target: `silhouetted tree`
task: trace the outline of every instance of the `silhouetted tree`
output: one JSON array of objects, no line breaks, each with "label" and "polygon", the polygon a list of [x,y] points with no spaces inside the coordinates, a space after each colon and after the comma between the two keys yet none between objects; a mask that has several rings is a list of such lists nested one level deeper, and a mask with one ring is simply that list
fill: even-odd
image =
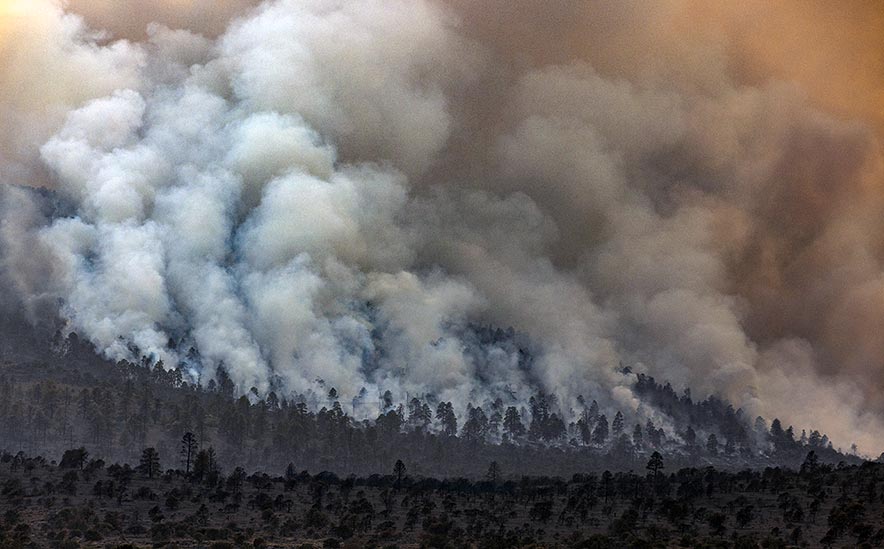
[{"label": "silhouetted tree", "polygon": [[156,449],[152,447],[148,447],[143,450],[140,460],[138,469],[149,478],[153,478],[160,470],[160,466],[159,455]]},{"label": "silhouetted tree", "polygon": [[781,449],[785,446],[786,440],[785,432],[779,419],[775,418],[771,424],[769,435],[770,440],[776,449]]},{"label": "silhouetted tree", "polygon": [[587,422],[592,427],[598,418],[600,411],[599,406],[596,400],[593,400],[589,408],[586,412],[586,416]]},{"label": "silhouetted tree", "polygon": [[529,407],[531,415],[531,422],[528,429],[529,434],[532,440],[545,440],[547,436],[546,432],[551,410],[550,402],[548,396],[542,391],[536,395],[529,398]]},{"label": "silhouetted tree", "polygon": [[464,424],[462,431],[462,435],[466,440],[474,442],[484,442],[488,431],[488,419],[481,407],[476,407],[468,406],[468,416],[467,420]]},{"label": "silhouetted tree", "polygon": [[643,433],[642,428],[640,424],[636,424],[633,430],[633,444],[635,448],[639,449],[643,448]]},{"label": "silhouetted tree", "polygon": [[623,433],[624,425],[624,419],[623,414],[619,411],[617,411],[611,424],[611,431],[612,437],[616,439]]},{"label": "silhouetted tree", "polygon": [[241,467],[236,467],[227,478],[226,483],[227,488],[232,494],[237,494],[241,492],[243,482],[247,476],[245,470]]},{"label": "silhouetted tree", "polygon": [[609,428],[607,419],[605,415],[601,415],[598,419],[592,434],[592,443],[599,445],[603,445],[608,438]]},{"label": "silhouetted tree", "polygon": [[646,436],[648,443],[652,448],[659,448],[662,443],[661,431],[656,428],[653,422],[649,419],[646,424],[645,428]]},{"label": "silhouetted tree", "polygon": [[615,456],[615,459],[620,460],[629,459],[632,455],[634,449],[629,437],[625,434],[621,433],[619,436],[613,439],[610,455]]},{"label": "silhouetted tree", "polygon": [[717,455],[718,449],[718,441],[716,435],[713,433],[708,436],[706,444],[706,450],[712,455]]},{"label": "silhouetted tree", "polygon": [[660,470],[664,469],[664,464],[662,456],[658,451],[654,451],[651,456],[645,468],[652,472],[652,473],[655,478],[659,475]]},{"label": "silhouetted tree", "polygon": [[401,459],[396,461],[394,465],[393,472],[396,478],[397,484],[401,484],[402,481],[406,472],[406,467]]},{"label": "silhouetted tree", "polygon": [[613,474],[609,470],[605,470],[603,473],[601,478],[603,491],[604,502],[607,503],[608,499],[611,494],[611,489],[613,481]]},{"label": "silhouetted tree", "polygon": [[182,462],[185,467],[185,473],[189,475],[198,446],[197,440],[194,434],[190,432],[186,432],[182,437],[181,446],[181,450]]},{"label": "silhouetted tree", "polygon": [[432,420],[432,414],[430,408],[426,403],[422,403],[419,399],[414,398],[409,402],[408,411],[408,423],[411,428],[418,431],[425,431],[431,422]]},{"label": "silhouetted tree", "polygon": [[768,432],[767,426],[766,422],[763,417],[757,416],[754,423],[754,428],[756,432],[760,434],[764,434]]},{"label": "silhouetted tree", "polygon": [[735,450],[735,444],[733,440],[734,439],[728,438],[726,441],[724,449],[724,454],[727,456],[731,456],[734,454]]},{"label": "silhouetted tree", "polygon": [[193,461],[193,477],[198,480],[203,480],[218,473],[219,469],[214,449],[210,447],[210,448],[199,451]]},{"label": "silhouetted tree", "polygon": [[687,446],[692,447],[696,445],[696,433],[692,426],[688,426],[684,436],[684,441]]},{"label": "silhouetted tree", "polygon": [[544,431],[544,440],[549,441],[555,441],[559,440],[566,435],[567,430],[563,420],[559,416],[556,412],[550,415]]},{"label": "silhouetted tree", "polygon": [[503,431],[508,440],[513,441],[518,441],[525,435],[526,429],[522,422],[521,417],[515,406],[509,406],[506,410],[503,422]]},{"label": "silhouetted tree", "polygon": [[217,387],[219,393],[230,398],[234,397],[235,385],[227,373],[226,369],[223,365],[218,368],[216,373]]},{"label": "silhouetted tree", "polygon": [[819,467],[819,459],[815,451],[811,449],[806,456],[805,459],[800,468],[800,475],[811,475],[815,473]]},{"label": "silhouetted tree", "polygon": [[486,474],[486,479],[491,482],[495,483],[499,480],[501,471],[499,465],[496,461],[492,461],[489,466],[488,470]]},{"label": "silhouetted tree", "polygon": [[576,425],[580,439],[583,443],[587,445],[592,443],[592,425],[587,421],[586,417],[582,417],[577,421]]},{"label": "silhouetted tree", "polygon": [[436,411],[436,419],[439,423],[440,429],[443,433],[449,436],[455,436],[457,433],[457,419],[454,413],[452,404],[449,402],[440,402]]},{"label": "silhouetted tree", "polygon": [[64,468],[70,468],[83,469],[88,459],[89,454],[84,447],[74,449],[66,450],[63,455],[61,460],[59,463],[59,467]]}]

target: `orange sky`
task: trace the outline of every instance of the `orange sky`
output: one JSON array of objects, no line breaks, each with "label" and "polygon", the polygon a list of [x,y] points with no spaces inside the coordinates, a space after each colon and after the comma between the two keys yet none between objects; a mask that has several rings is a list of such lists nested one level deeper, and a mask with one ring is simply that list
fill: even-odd
[{"label": "orange sky", "polygon": [[875,121],[876,126],[884,127],[884,3],[871,1],[828,2],[817,0],[802,2],[772,2],[761,0],[750,0],[738,2],[705,2],[692,0],[685,5],[684,32],[703,28],[711,35],[728,37],[735,70],[750,83],[765,79],[772,75],[799,83],[813,100],[828,110],[834,110],[851,117]]}]

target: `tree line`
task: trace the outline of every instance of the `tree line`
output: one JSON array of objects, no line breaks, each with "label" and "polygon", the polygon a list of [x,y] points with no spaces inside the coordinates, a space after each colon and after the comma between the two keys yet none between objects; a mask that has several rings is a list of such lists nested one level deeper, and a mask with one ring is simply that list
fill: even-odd
[{"label": "tree line", "polygon": [[668,384],[659,385],[650,377],[639,375],[635,391],[667,415],[667,425],[628,420],[622,411],[602,409],[596,400],[581,398],[567,423],[555,396],[539,392],[524,402],[495,400],[468,406],[463,417],[458,417],[452,403],[413,398],[405,403],[395,403],[390,392],[380,395],[381,411],[374,420],[357,420],[345,413],[336,390],[330,387],[318,402],[292,395],[283,397],[271,392],[261,397],[255,392],[236,398],[233,384],[223,371],[205,387],[187,382],[181,371],[148,364],[110,363],[97,359],[86,345],[73,343],[66,355],[47,361],[0,366],[0,436],[8,450],[56,453],[79,445],[107,459],[133,461],[138,448],[151,447],[167,457],[176,451],[182,433],[191,432],[196,442],[195,454],[210,447],[218,451],[224,464],[279,471],[292,461],[303,469],[368,474],[387,467],[390,461],[402,457],[417,474],[480,477],[483,473],[473,456],[500,463],[515,474],[569,474],[577,470],[638,470],[654,450],[669,456],[672,463],[685,466],[706,463],[723,467],[798,465],[810,448],[828,462],[860,460],[854,456],[839,454],[825,436],[815,431],[799,435],[775,419],[769,426],[760,417],[750,424],[741,412],[712,397],[699,402],[692,401],[688,390],[679,398]]}]

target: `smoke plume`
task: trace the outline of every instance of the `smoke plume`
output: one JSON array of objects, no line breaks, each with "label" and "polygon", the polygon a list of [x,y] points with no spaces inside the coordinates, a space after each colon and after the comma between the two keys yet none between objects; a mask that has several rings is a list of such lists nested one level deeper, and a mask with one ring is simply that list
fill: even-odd
[{"label": "smoke plume", "polygon": [[[0,4],[0,238],[3,307],[21,307],[34,319],[55,314],[110,359],[150,358],[207,382],[222,365],[242,392],[320,393],[334,387],[346,402],[361,392],[453,400],[460,409],[493,397],[524,398],[538,390],[554,393],[567,411],[582,393],[637,416],[655,414],[634,398],[624,365],[693,389],[695,395],[719,394],[752,413],[827,430],[838,443],[877,453],[884,439],[884,244],[882,26],[873,6],[856,2],[834,15],[828,3],[711,5],[704,2],[482,2],[422,0],[212,2],[11,0]],[[487,324],[513,328],[530,342],[534,357],[527,367],[511,347],[479,348],[470,327]],[[353,401],[356,415],[377,413],[375,401]],[[821,47],[805,48],[810,36],[820,36]]]}]

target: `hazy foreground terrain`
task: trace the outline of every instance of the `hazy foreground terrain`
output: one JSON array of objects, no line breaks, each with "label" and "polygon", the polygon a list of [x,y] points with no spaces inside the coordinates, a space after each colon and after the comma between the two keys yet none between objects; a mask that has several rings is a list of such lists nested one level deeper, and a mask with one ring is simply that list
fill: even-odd
[{"label": "hazy foreground terrain", "polygon": [[215,469],[186,475],[180,470],[168,470],[149,479],[150,468],[110,465],[68,452],[61,468],[42,459],[4,454],[0,463],[1,547],[294,547],[588,547],[875,547],[883,543],[884,466],[876,464],[835,468],[817,464],[811,457],[799,473],[778,469],[732,473],[706,469],[684,469],[673,473],[576,475],[571,478],[507,478],[492,470],[485,481],[415,479],[405,474],[341,478],[331,474],[246,475],[240,468],[226,474]]}]

